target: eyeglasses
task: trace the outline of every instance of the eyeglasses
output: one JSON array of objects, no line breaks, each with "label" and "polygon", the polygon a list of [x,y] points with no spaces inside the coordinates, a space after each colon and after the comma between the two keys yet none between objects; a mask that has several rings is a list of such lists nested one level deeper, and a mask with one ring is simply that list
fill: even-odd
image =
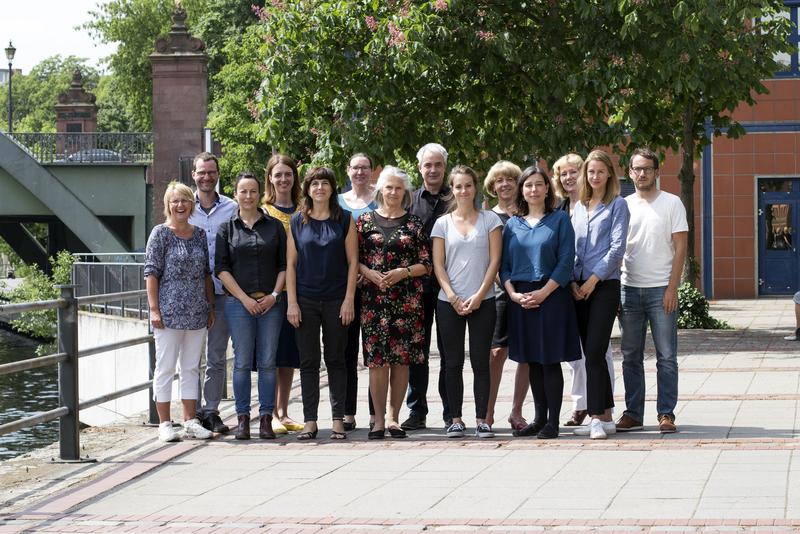
[{"label": "eyeglasses", "polygon": [[640,174],[651,175],[655,172],[655,168],[653,167],[631,167],[630,170],[635,174]]},{"label": "eyeglasses", "polygon": [[351,166],[349,168],[355,171],[370,171],[371,169],[371,167],[367,166]]},{"label": "eyeglasses", "polygon": [[174,199],[169,202],[171,205],[190,204],[194,201],[187,199]]},{"label": "eyeglasses", "polygon": [[194,174],[199,177],[211,176],[215,176],[218,175],[218,171],[194,171]]}]

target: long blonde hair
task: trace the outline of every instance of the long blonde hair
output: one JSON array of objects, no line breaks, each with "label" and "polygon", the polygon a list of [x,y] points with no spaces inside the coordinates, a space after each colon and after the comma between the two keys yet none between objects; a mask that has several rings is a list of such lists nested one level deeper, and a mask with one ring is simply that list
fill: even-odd
[{"label": "long blonde hair", "polygon": [[593,191],[587,180],[587,174],[588,164],[593,161],[599,161],[606,166],[609,176],[606,183],[604,195],[601,201],[607,205],[620,193],[620,189],[619,178],[615,172],[613,164],[608,154],[601,150],[593,150],[587,157],[580,170],[579,181],[581,184],[579,200],[587,205],[592,198]]}]

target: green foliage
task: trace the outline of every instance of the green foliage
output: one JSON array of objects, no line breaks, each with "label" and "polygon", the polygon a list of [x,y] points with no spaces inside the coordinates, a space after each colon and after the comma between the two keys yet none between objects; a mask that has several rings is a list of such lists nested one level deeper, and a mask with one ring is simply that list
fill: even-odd
[{"label": "green foliage", "polygon": [[[35,266],[28,266],[24,282],[8,295],[10,302],[28,302],[58,298],[60,292],[53,285],[70,283],[71,275],[71,268],[74,258],[67,250],[59,252],[55,258],[48,258],[54,270],[49,276]],[[36,338],[46,339],[53,338],[56,333],[56,312],[52,310],[29,312],[21,314],[19,319],[11,321],[11,326],[19,333]]]},{"label": "green foliage", "polygon": [[[57,55],[43,60],[26,74],[13,76],[12,86],[14,111],[14,130],[21,132],[55,132],[56,116],[54,107],[58,102],[58,95],[68,89],[75,69],[79,67],[84,77],[86,89],[91,89],[97,84],[98,74],[96,70],[86,65],[86,59],[73,56],[64,57]],[[0,107],[3,111],[7,110],[7,91],[0,91]]]},{"label": "green foliage", "polygon": [[679,328],[684,329],[733,329],[727,322],[713,318],[709,313],[709,303],[703,294],[696,288],[688,283],[683,283],[678,290],[679,312],[677,323]]}]

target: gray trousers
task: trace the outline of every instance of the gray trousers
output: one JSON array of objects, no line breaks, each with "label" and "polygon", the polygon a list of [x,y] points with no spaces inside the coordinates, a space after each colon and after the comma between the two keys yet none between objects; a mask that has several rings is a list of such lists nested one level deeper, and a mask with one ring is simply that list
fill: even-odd
[{"label": "gray trousers", "polygon": [[226,299],[231,297],[224,295],[215,295],[215,303],[216,309],[214,326],[208,330],[206,352],[206,364],[205,377],[203,385],[203,396],[204,402],[202,411],[204,416],[219,413],[218,409],[226,380],[226,354],[230,335],[224,311]]}]

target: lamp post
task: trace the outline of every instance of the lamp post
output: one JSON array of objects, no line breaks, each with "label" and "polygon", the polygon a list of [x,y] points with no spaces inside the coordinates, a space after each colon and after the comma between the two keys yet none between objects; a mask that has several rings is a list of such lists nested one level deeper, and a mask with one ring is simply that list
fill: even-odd
[{"label": "lamp post", "polygon": [[8,128],[7,130],[8,134],[13,133],[13,115],[12,92],[12,78],[13,74],[12,65],[16,50],[9,40],[9,44],[5,51],[6,57],[8,61],[9,72],[8,83]]}]

